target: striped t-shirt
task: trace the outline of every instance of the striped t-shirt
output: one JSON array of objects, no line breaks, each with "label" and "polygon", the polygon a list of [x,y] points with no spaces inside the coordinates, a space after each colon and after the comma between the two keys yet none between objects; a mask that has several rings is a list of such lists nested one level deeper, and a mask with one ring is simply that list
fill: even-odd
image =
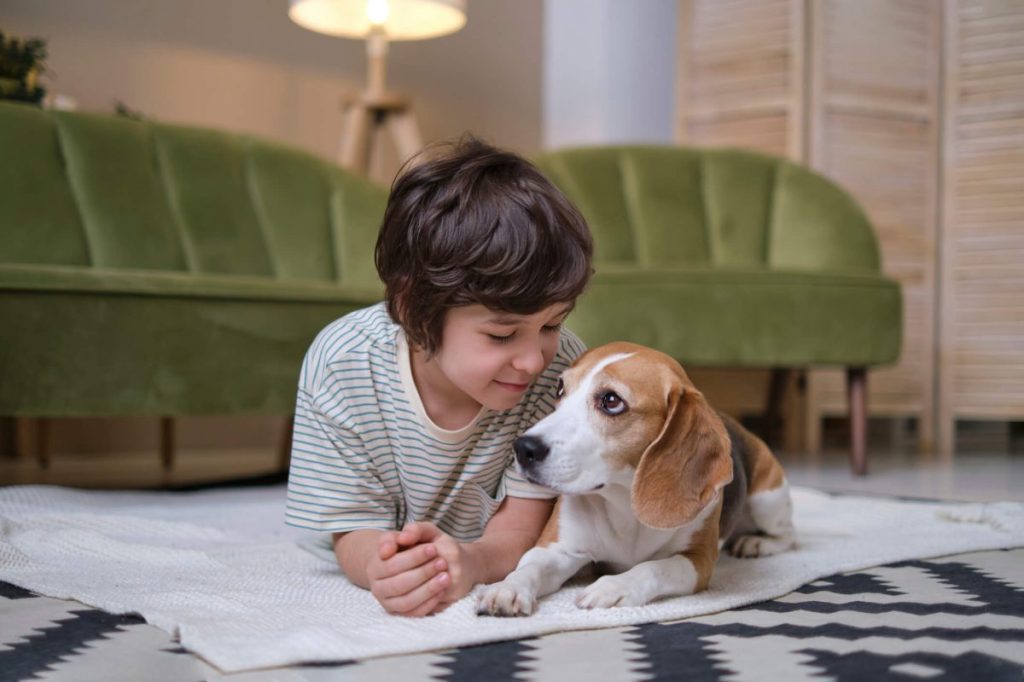
[{"label": "striped t-shirt", "polygon": [[439,428],[426,414],[413,380],[406,336],[381,303],[352,313],[330,324],[319,334],[306,354],[299,381],[286,514],[288,524],[318,531],[342,532],[360,529],[397,530],[410,521],[430,521],[457,540],[467,542],[481,537],[484,527],[506,495],[529,498],[551,498],[556,493],[526,482],[515,470],[512,441],[553,410],[558,377],[585,349],[580,339],[563,328],[555,358],[514,407],[501,412],[483,408],[470,425],[455,431]]}]

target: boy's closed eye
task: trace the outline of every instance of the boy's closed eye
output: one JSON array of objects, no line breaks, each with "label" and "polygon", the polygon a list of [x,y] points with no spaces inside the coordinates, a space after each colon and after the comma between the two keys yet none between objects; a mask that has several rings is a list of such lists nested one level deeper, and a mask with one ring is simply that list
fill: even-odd
[{"label": "boy's closed eye", "polygon": [[488,319],[483,320],[486,326],[481,330],[491,341],[500,344],[509,343],[522,329],[530,334],[538,323],[543,323],[539,330],[544,334],[557,334],[574,306],[574,304],[552,305],[543,311],[532,315],[522,315],[498,312]]},{"label": "boy's closed eye", "polygon": [[[487,333],[487,336],[494,341],[498,343],[509,343],[514,337],[517,332],[513,331],[506,334]],[[545,325],[541,330],[546,333],[555,333],[559,332],[562,326],[562,322],[550,325]]]}]

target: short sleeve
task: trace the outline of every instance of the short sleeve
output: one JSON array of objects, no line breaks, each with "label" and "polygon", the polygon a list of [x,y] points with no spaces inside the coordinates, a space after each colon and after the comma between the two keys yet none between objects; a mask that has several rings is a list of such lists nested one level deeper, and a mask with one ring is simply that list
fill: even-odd
[{"label": "short sleeve", "polygon": [[309,374],[304,366],[297,397],[287,495],[286,522],[290,525],[317,531],[344,532],[361,529],[391,530],[397,527],[399,511],[395,497],[390,493],[360,437],[354,430],[341,424],[338,419],[328,415],[323,403],[330,397],[308,392],[305,380]]},{"label": "short sleeve", "polygon": [[[556,406],[554,394],[559,377],[576,359],[586,351],[586,347],[578,337],[567,329],[563,329],[555,358],[536,383],[535,388],[536,394],[526,418],[521,421],[516,436],[517,437],[552,412]],[[555,497],[559,494],[548,488],[530,483],[521,476],[513,456],[504,474],[505,478],[507,494],[514,497],[537,499],[549,499]]]}]

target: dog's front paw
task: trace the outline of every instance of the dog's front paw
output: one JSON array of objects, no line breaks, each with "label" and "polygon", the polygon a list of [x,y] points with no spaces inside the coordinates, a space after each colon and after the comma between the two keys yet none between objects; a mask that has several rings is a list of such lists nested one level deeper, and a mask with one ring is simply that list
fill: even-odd
[{"label": "dog's front paw", "polygon": [[795,542],[791,536],[745,535],[733,539],[729,542],[726,548],[729,553],[738,558],[753,558],[769,556],[794,548]]},{"label": "dog's front paw", "polygon": [[477,614],[503,617],[516,616],[530,616],[536,608],[536,595],[533,590],[506,580],[506,581],[487,586],[477,599]]},{"label": "dog's front paw", "polygon": [[634,582],[619,575],[609,575],[600,578],[585,588],[583,592],[576,600],[577,607],[586,609],[644,605],[648,600],[636,590]]}]

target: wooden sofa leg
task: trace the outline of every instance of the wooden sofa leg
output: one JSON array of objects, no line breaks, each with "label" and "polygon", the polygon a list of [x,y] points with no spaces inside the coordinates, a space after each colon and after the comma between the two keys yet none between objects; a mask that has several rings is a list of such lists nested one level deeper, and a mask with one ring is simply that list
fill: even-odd
[{"label": "wooden sofa leg", "polygon": [[4,439],[0,446],[0,453],[15,459],[18,455],[18,446],[16,436],[16,417],[4,415],[0,419],[0,435]]},{"label": "wooden sofa leg", "polygon": [[847,369],[847,387],[851,443],[851,470],[856,475],[866,475],[868,471],[868,462],[866,445],[867,435],[867,370],[863,367],[852,367]]},{"label": "wooden sofa leg", "polygon": [[161,437],[160,444],[160,450],[163,469],[164,473],[168,473],[173,469],[175,456],[175,425],[173,417],[160,417],[160,424]]},{"label": "wooden sofa leg", "polygon": [[287,417],[280,444],[279,455],[279,468],[284,471],[288,471],[290,463],[294,424],[294,414]]},{"label": "wooden sofa leg", "polygon": [[50,419],[43,417],[37,418],[37,458],[42,469],[48,469],[50,464]]},{"label": "wooden sofa leg", "polygon": [[764,414],[764,434],[766,443],[773,449],[780,447],[781,437],[785,393],[792,373],[790,368],[773,368],[771,372],[766,408]]},{"label": "wooden sofa leg", "polygon": [[12,418],[12,436],[14,455],[17,459],[27,458],[33,450],[40,469],[48,469],[50,457],[49,420],[44,417],[25,417],[20,416]]},{"label": "wooden sofa leg", "polygon": [[13,420],[11,426],[13,434],[12,436],[13,452],[16,459],[21,460],[29,458],[33,449],[34,438],[32,432],[34,424],[32,418],[19,416],[10,418]]}]

